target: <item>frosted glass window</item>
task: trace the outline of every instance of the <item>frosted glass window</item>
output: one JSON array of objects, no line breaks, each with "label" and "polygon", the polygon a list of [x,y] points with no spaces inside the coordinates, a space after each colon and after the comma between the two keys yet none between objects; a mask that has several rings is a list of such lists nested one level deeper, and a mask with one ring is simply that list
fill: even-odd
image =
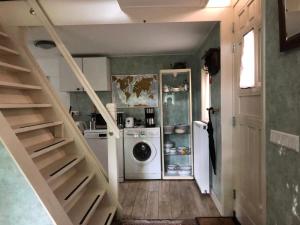
[{"label": "frosted glass window", "polygon": [[255,85],[255,44],[254,31],[252,30],[244,36],[243,40],[242,49],[241,59],[240,74],[240,88],[247,88],[254,87]]},{"label": "frosted glass window", "polygon": [[204,122],[208,122],[209,118],[208,112],[207,108],[209,108],[211,103],[210,83],[210,78],[209,74],[206,70],[202,69],[201,72],[201,120]]}]

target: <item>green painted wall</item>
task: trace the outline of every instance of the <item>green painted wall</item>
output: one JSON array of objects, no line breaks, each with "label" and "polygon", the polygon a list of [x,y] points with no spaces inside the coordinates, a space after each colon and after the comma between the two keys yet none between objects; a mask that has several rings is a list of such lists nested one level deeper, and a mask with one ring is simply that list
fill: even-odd
[{"label": "green painted wall", "polygon": [[265,16],[266,24],[266,67],[266,75],[265,79],[266,87],[266,145],[267,162],[266,166],[267,172],[267,225],[273,225],[277,224],[292,225],[300,224],[300,154],[290,150],[284,150],[281,154],[279,147],[269,142],[270,134],[270,129],[274,129],[293,134],[300,135],[300,123],[299,119],[300,113],[300,48],[283,53],[279,52],[279,35],[277,1],[273,0],[265,0],[265,6],[266,12]]},{"label": "green painted wall", "polygon": [[11,225],[51,225],[53,224],[49,216],[30,186],[21,173],[13,160],[7,151],[0,142],[0,224]]},{"label": "green painted wall", "polygon": [[[111,75],[123,75],[146,74],[159,74],[160,69],[168,69],[176,62],[186,62],[188,67],[192,66],[193,55],[163,55],[161,56],[145,56],[123,57],[111,57]],[[70,94],[70,103],[74,110],[79,110],[82,114],[79,120],[89,121],[89,115],[92,109],[91,102],[86,94],[82,92],[74,92]],[[117,111],[122,111],[128,116],[133,116],[138,119],[144,120],[144,109],[135,108],[127,109],[120,109]],[[112,102],[111,92],[96,92],[104,104]],[[160,122],[160,112],[158,108],[156,110],[156,122],[159,126]]]},{"label": "green painted wall", "polygon": [[[194,120],[201,120],[201,80],[200,71],[204,63],[201,59],[202,57],[209,48],[216,48],[220,47],[220,26],[218,22],[213,29],[209,34],[206,40],[202,45],[199,51],[195,54],[193,65],[194,69],[193,74],[193,81],[192,79],[193,87],[193,103],[194,107],[193,114]],[[220,185],[221,177],[221,131],[221,120],[220,113],[215,113],[217,114],[212,115],[212,121],[214,128],[214,137],[216,149],[217,165],[217,175],[212,174],[212,187],[218,199],[221,199],[221,183]],[[211,92],[211,106],[215,108],[220,108],[221,102],[221,82],[220,78],[221,74],[220,72],[212,77]]]}]

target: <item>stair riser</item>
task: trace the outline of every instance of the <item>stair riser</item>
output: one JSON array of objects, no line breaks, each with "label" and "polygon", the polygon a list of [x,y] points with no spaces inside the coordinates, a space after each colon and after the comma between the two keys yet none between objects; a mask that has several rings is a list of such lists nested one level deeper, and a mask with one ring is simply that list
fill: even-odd
[{"label": "stair riser", "polygon": [[34,151],[35,152],[31,154],[31,157],[34,158],[38,157],[45,154],[49,153],[53,151],[63,151],[65,148],[65,146],[70,144],[71,142],[72,144],[72,140],[67,140],[56,144],[53,144],[53,145],[46,148],[41,149]]},{"label": "stair riser", "polygon": [[82,160],[77,158],[78,159],[75,159],[70,161],[66,164],[61,167],[57,168],[57,170],[52,173],[51,172],[51,177],[47,179],[47,181],[48,183],[56,179],[60,176],[72,169],[72,168],[77,166]]},{"label": "stair riser", "polygon": [[27,124],[41,123],[47,121],[54,121],[58,119],[53,115],[53,112],[51,108],[44,108],[42,109],[24,109],[10,110],[6,110],[2,111],[2,112],[11,126],[14,128],[26,123]]},{"label": "stair riser", "polygon": [[25,104],[33,104],[34,102],[34,101],[30,95],[34,94],[33,93],[29,94],[27,90],[26,92],[22,90],[9,89],[0,87],[0,104],[18,104],[16,103]]},{"label": "stair riser", "polygon": [[94,177],[94,175],[88,175],[90,176],[86,176],[81,182],[76,185],[70,193],[66,196],[65,197],[63,202],[61,203],[64,208],[69,208],[67,207],[76,197],[77,196],[91,183]]},{"label": "stair riser", "polygon": [[13,54],[9,54],[11,53],[5,51],[0,48],[0,61],[3,62],[4,62],[14,65],[27,68],[26,64],[25,66],[24,64],[18,55]]}]

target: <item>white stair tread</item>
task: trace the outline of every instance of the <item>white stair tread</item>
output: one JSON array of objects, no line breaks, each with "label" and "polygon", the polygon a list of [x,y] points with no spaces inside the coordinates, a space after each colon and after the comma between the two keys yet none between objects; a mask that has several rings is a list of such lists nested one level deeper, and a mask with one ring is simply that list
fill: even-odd
[{"label": "white stair tread", "polygon": [[49,152],[59,148],[73,142],[73,138],[56,138],[54,139],[49,141],[43,142],[39,144],[31,146],[26,148],[31,157],[31,158],[35,158]]},{"label": "white stair tread", "polygon": [[16,134],[32,131],[45,128],[52,127],[60,125],[64,124],[63,123],[63,121],[56,121],[54,122],[48,122],[39,124],[35,124],[19,128],[18,128],[14,130]]},{"label": "white stair tread", "polygon": [[88,224],[89,221],[93,215],[104,196],[106,191],[102,190],[94,189],[91,190],[87,189],[75,205],[69,212],[68,214],[70,218],[74,225],[84,225]]},{"label": "white stair tread", "polygon": [[101,203],[94,214],[93,218],[90,220],[89,225],[110,225],[113,219],[116,212],[117,208],[116,206],[112,206],[104,204]]},{"label": "white stair tread", "polygon": [[54,179],[60,176],[71,169],[83,160],[84,156],[73,155],[69,155],[55,162],[44,168],[40,171],[44,178],[49,182]]},{"label": "white stair tread", "polygon": [[33,104],[29,103],[14,103],[12,104],[0,104],[0,109],[17,109],[34,108],[48,108],[53,106],[50,104],[37,104],[31,103]]},{"label": "white stair tread", "polygon": [[0,87],[8,88],[13,89],[25,89],[36,90],[40,90],[43,89],[39,86],[34,85],[30,85],[18,83],[14,83],[10,82],[0,81]]},{"label": "white stair tread", "polygon": [[4,37],[8,37],[8,35],[2,31],[0,31],[0,36]]},{"label": "white stair tread", "polygon": [[16,55],[18,55],[20,54],[16,51],[12,49],[2,45],[0,45],[0,51],[2,51],[2,52]]},{"label": "white stair tread", "polygon": [[54,192],[57,198],[63,207],[65,207],[75,196],[87,186],[94,176],[94,174],[92,173],[84,172],[82,173],[77,173],[74,175],[69,179]]},{"label": "white stair tread", "polygon": [[5,68],[14,70],[23,72],[27,72],[27,73],[31,72],[30,70],[26,68],[21,66],[15,65],[0,61],[0,65],[1,67],[5,67]]}]

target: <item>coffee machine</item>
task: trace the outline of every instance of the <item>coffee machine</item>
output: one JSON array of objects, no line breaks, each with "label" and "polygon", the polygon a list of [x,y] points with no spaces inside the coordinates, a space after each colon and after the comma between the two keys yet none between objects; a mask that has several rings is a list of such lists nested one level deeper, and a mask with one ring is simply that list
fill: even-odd
[{"label": "coffee machine", "polygon": [[145,108],[145,126],[148,127],[155,127],[155,109],[153,108]]},{"label": "coffee machine", "polygon": [[124,127],[124,112],[117,112],[117,124],[119,129],[123,129]]}]

